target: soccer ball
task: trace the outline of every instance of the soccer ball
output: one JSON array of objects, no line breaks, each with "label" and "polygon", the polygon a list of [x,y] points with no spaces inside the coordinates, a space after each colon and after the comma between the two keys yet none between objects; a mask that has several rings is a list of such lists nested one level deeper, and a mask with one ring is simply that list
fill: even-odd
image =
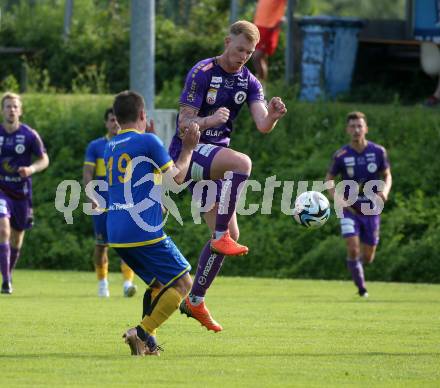
[{"label": "soccer ball", "polygon": [[326,223],[330,216],[330,204],[327,198],[322,193],[315,191],[307,191],[298,196],[295,201],[295,207],[293,213],[294,219],[303,226],[309,228],[316,228],[320,227]]}]

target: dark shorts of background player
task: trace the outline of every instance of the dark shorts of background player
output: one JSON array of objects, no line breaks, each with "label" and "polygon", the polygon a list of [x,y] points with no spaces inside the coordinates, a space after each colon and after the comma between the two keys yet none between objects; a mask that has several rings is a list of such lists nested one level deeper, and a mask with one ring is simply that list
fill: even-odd
[{"label": "dark shorts of background player", "polygon": [[30,198],[18,199],[14,199],[4,193],[5,192],[0,191],[0,218],[6,217],[10,219],[10,224],[13,229],[19,231],[23,231],[32,228],[33,224],[33,216],[32,201]]},{"label": "dark shorts of background player", "polygon": [[191,266],[176,246],[170,237],[166,237],[165,239],[151,245],[146,245],[135,247],[124,248],[114,247],[117,252],[124,261],[147,285],[151,286],[157,280],[166,287],[170,285],[179,278],[191,270]]},{"label": "dark shorts of background player", "polygon": [[279,38],[280,31],[279,27],[268,28],[259,26],[257,26],[259,30],[260,34],[260,40],[255,49],[262,51],[269,56],[273,55],[277,47]]},{"label": "dark shorts of background player", "polygon": [[100,213],[102,214],[92,216],[93,224],[95,239],[95,244],[104,246],[108,245],[107,229],[106,225],[107,219],[107,212]]},{"label": "dark shorts of background player", "polygon": [[379,242],[380,220],[380,215],[370,215],[354,214],[348,210],[344,209],[344,218],[340,218],[341,233],[344,238],[355,236],[359,236],[361,242],[368,245],[372,246],[376,246]]}]

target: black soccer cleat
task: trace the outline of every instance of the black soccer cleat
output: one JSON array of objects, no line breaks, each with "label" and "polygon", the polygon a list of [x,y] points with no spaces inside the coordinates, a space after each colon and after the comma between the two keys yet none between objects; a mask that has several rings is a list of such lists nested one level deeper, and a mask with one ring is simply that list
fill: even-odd
[{"label": "black soccer cleat", "polygon": [[358,293],[360,297],[364,298],[368,298],[369,296],[368,291],[367,293],[367,289],[363,288],[359,288]]},{"label": "black soccer cleat", "polygon": [[8,282],[6,281],[2,283],[1,289],[1,293],[4,294],[12,294],[13,289],[12,286],[11,282]]}]

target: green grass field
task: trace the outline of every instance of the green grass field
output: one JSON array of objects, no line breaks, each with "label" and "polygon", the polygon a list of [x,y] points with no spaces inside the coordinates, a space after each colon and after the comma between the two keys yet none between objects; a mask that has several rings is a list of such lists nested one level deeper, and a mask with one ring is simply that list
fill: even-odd
[{"label": "green grass field", "polygon": [[96,297],[96,281],[93,273],[17,270],[14,275],[14,295],[0,295],[0,387],[36,386],[108,386],[217,387],[336,386],[409,386],[413,387],[440,386],[440,285],[368,283],[370,298],[366,300],[358,299],[353,284],[345,282],[233,278],[219,278],[210,292],[208,305],[216,318],[222,323],[225,331],[215,334],[207,331],[195,321],[176,313],[159,331],[158,340],[166,348],[160,357],[133,358],[121,337],[123,331],[139,322],[143,292],[130,299],[122,297],[121,274],[111,273],[111,298],[103,300]]}]

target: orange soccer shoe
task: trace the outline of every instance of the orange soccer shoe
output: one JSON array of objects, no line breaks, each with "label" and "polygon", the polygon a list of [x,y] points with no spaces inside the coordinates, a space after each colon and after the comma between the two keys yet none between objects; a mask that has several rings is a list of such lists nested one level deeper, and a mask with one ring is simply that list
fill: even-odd
[{"label": "orange soccer shoe", "polygon": [[201,302],[199,305],[195,306],[191,304],[187,296],[181,303],[179,308],[181,313],[193,318],[200,322],[202,326],[206,327],[209,330],[216,332],[222,331],[222,326],[212,318],[209,311],[206,307],[204,302]]},{"label": "orange soccer shoe", "polygon": [[211,239],[211,250],[216,253],[228,256],[239,256],[246,255],[249,251],[248,247],[242,245],[233,240],[230,236],[229,231],[226,231],[223,236],[218,239]]}]

